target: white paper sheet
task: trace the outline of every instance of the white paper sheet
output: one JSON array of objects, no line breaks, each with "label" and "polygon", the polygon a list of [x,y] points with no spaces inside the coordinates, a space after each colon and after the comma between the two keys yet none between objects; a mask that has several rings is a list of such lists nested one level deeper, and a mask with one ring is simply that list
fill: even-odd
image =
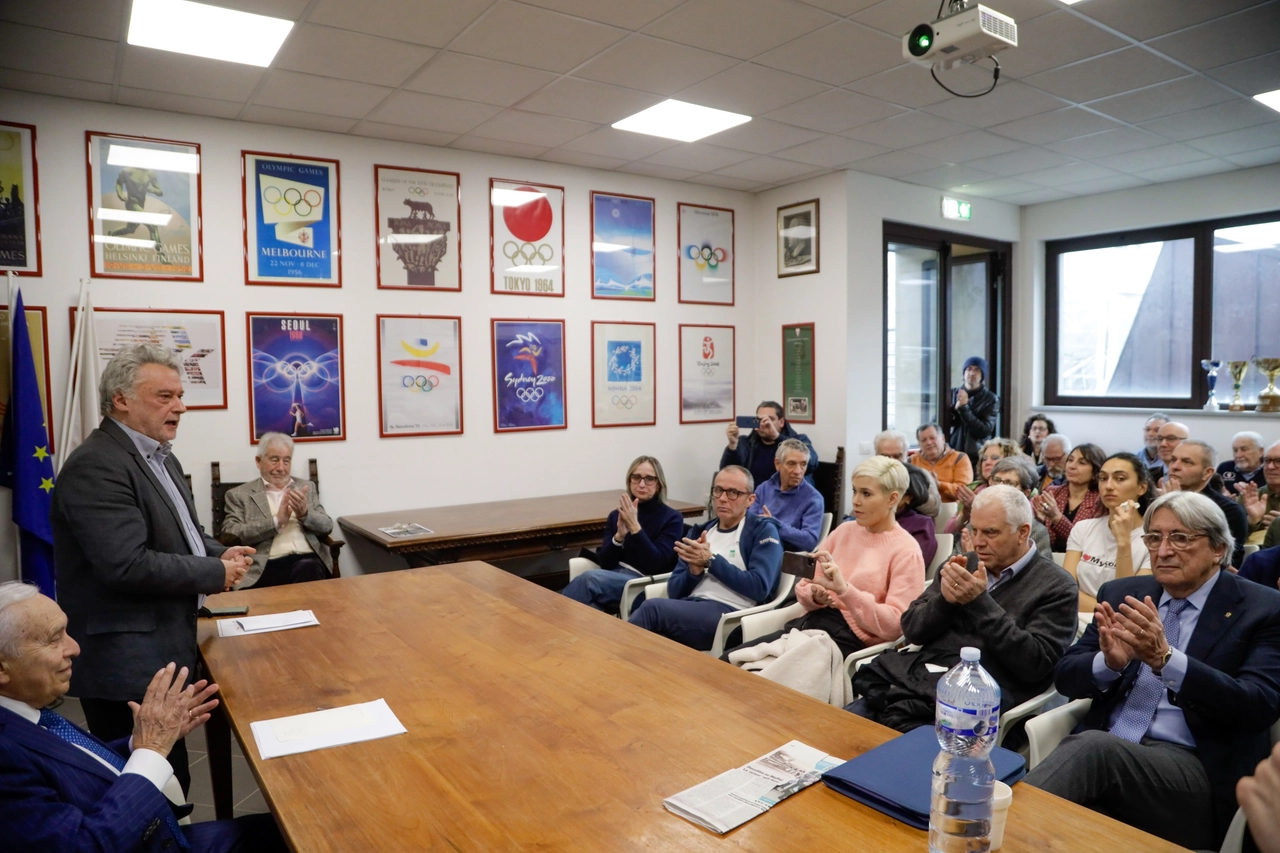
[{"label": "white paper sheet", "polygon": [[382,698],[371,702],[264,721],[251,722],[251,729],[260,754],[267,759],[387,737],[408,732]]},{"label": "white paper sheet", "polygon": [[225,637],[285,630],[320,624],[311,610],[300,610],[283,613],[268,614],[254,617],[238,617],[217,620],[219,637]]}]

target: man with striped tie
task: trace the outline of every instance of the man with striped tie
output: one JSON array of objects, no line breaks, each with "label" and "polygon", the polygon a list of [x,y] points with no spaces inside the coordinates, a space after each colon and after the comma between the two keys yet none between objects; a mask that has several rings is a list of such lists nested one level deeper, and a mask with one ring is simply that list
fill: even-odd
[{"label": "man with striped tie", "polygon": [[1234,541],[1224,514],[1212,500],[1197,492],[1173,491],[1156,500],[1145,513],[1143,541],[1150,552],[1152,575],[1117,579],[1100,587],[1094,623],[1057,664],[1054,686],[1068,698],[1093,700],[1081,725],[1026,777],[1026,782],[1186,847],[1218,849],[1237,808],[1236,783],[1270,752],[1269,729],[1280,714],[1280,592],[1237,577],[1229,568]]},{"label": "man with striped tie", "polygon": [[191,806],[170,804],[165,786],[181,795],[166,757],[174,743],[205,722],[218,701],[211,698],[218,687],[202,680],[184,687],[188,671],[171,663],[155,674],[141,703],[130,703],[134,716],[133,735],[107,745],[46,707],[67,692],[78,643],[66,633],[67,618],[58,605],[31,585],[14,582],[0,584],[0,824],[3,828],[3,849],[15,853],[61,853],[65,851],[175,851],[263,853],[286,850],[271,815],[253,815],[230,821],[213,821],[181,827],[176,820],[190,812]]}]

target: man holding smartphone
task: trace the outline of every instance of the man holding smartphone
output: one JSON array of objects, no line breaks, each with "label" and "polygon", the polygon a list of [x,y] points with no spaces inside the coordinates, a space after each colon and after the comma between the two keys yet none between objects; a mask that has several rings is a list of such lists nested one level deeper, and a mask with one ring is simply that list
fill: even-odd
[{"label": "man holding smartphone", "polygon": [[807,435],[798,433],[785,422],[782,405],[773,401],[763,401],[756,409],[758,424],[745,438],[741,437],[741,429],[736,421],[728,425],[726,432],[728,442],[720,461],[720,469],[733,465],[740,465],[752,474],[755,483],[763,483],[773,476],[775,469],[775,454],[779,440],[798,439],[808,448],[809,454],[805,479],[812,483],[812,476],[818,465],[818,456]]}]

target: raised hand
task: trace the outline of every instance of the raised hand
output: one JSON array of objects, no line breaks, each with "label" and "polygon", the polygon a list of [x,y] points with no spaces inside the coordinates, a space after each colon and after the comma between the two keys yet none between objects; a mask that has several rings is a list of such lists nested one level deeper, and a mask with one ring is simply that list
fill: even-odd
[{"label": "raised hand", "polygon": [[711,550],[707,542],[707,535],[705,529],[696,541],[685,537],[675,543],[675,549],[677,556],[687,564],[691,575],[697,576],[706,571],[713,557]]},{"label": "raised hand", "polygon": [[[175,664],[171,662],[153,676],[141,704],[132,701],[128,703],[134,715],[133,749],[147,748],[167,757],[174,744],[190,730],[191,712],[197,705],[193,702],[196,693],[194,685],[183,687],[189,670],[184,666],[175,673]],[[207,709],[201,713],[207,720]],[[207,694],[207,686],[201,692]]]},{"label": "raised hand", "polygon": [[1095,609],[1095,624],[1099,637],[1099,647],[1104,656],[1105,665],[1114,672],[1121,672],[1136,656],[1133,648],[1121,634],[1122,630],[1117,622],[1115,612],[1108,602],[1100,602]]},{"label": "raised hand", "polygon": [[962,555],[952,558],[941,567],[940,573],[941,579],[940,586],[944,599],[950,603],[959,606],[967,604],[979,597],[987,588],[987,575],[984,564],[980,562],[976,571],[972,573],[968,572],[966,559]]},{"label": "raised hand", "polygon": [[738,444],[740,432],[736,423],[730,423],[726,429],[726,434],[728,442],[728,448],[731,450],[736,450]]}]

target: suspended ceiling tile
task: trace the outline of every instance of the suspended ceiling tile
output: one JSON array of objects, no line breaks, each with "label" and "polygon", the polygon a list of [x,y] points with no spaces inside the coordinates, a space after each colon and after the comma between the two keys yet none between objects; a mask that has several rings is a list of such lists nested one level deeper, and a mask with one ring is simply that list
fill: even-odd
[{"label": "suspended ceiling tile", "polygon": [[765,154],[823,137],[821,133],[766,119],[758,118],[751,121],[706,138],[703,141],[723,147],[759,154]]},{"label": "suspended ceiling tile", "polygon": [[1073,7],[1073,12],[1090,17],[1138,40],[1145,40],[1186,28],[1210,19],[1256,4],[1260,0],[1203,0],[1199,2],[1170,2],[1166,0],[1091,0]]},{"label": "suspended ceiling tile", "polygon": [[916,111],[894,116],[847,131],[842,135],[890,148],[900,149],[952,136],[969,131],[971,127],[922,112]]},{"label": "suspended ceiling tile", "polygon": [[974,160],[967,164],[1003,175],[1019,175],[1035,171],[1066,165],[1072,161],[1070,157],[1039,147],[1030,147],[1007,153]]},{"label": "suspended ceiling tile", "polygon": [[839,89],[832,89],[788,105],[769,113],[769,118],[823,132],[836,133],[905,112],[902,108],[868,96]]},{"label": "suspended ceiling tile", "polygon": [[0,19],[43,29],[100,39],[115,41],[120,37],[126,16],[126,0],[59,0],[55,2],[40,2],[36,0],[8,0],[0,4]]},{"label": "suspended ceiling tile", "polygon": [[1162,136],[1178,141],[1208,136],[1223,132],[1267,123],[1275,120],[1277,113],[1253,100],[1236,99],[1224,103],[1159,118],[1142,124],[1143,128]]},{"label": "suspended ceiling tile", "polygon": [[1058,109],[1066,105],[1062,100],[1015,81],[1001,80],[990,94],[970,99],[954,98],[923,108],[927,112],[977,127],[987,127]]},{"label": "suspended ceiling tile", "polygon": [[852,15],[881,1],[882,0],[801,0],[807,5],[822,9],[843,17]]},{"label": "suspended ceiling tile", "polygon": [[399,87],[438,51],[429,47],[345,30],[311,24],[301,24],[294,29],[272,64],[273,68],[344,79],[375,85]]},{"label": "suspended ceiling tile", "polygon": [[830,14],[791,0],[690,0],[676,10],[644,29],[646,34],[741,59],[749,59],[817,29],[834,20]]},{"label": "suspended ceiling tile", "polygon": [[525,142],[492,139],[469,134],[455,139],[449,147],[485,153],[528,159],[535,159],[548,151],[546,147]]},{"label": "suspended ceiling tile", "polygon": [[899,39],[919,24],[930,22],[936,18],[937,8],[925,2],[904,3],[899,0],[884,0],[853,15],[852,20],[880,31]]},{"label": "suspended ceiling tile", "polygon": [[445,146],[458,137],[458,133],[420,129],[368,121],[361,121],[348,132],[361,136],[434,146]]},{"label": "suspended ceiling tile", "polygon": [[694,171],[663,166],[656,164],[639,161],[619,167],[619,171],[643,175],[656,178],[681,181],[698,174]]},{"label": "suspended ceiling tile", "polygon": [[500,112],[498,107],[473,102],[413,92],[399,91],[388,97],[381,105],[368,115],[367,119],[377,122],[459,134],[465,133]]},{"label": "suspended ceiling tile", "polygon": [[684,0],[522,0],[533,5],[626,29],[637,30],[679,5]]},{"label": "suspended ceiling tile", "polygon": [[1222,87],[1200,77],[1188,77],[1090,103],[1089,107],[1125,122],[1137,123],[1234,99],[1236,96]]},{"label": "suspended ceiling tile", "polygon": [[812,165],[766,156],[761,156],[732,166],[717,170],[718,174],[763,182],[779,182],[793,180],[815,172]]},{"label": "suspended ceiling tile", "polygon": [[1047,144],[1045,147],[1071,157],[1082,159],[1093,159],[1148,148],[1160,146],[1165,140],[1145,131],[1122,127],[1093,134]]},{"label": "suspended ceiling tile", "polygon": [[227,119],[235,119],[243,107],[243,103],[229,101],[124,87],[120,87],[115,103],[187,114],[204,115]]},{"label": "suspended ceiling tile", "polygon": [[669,95],[682,90],[737,64],[737,60],[697,48],[634,33],[574,71],[575,76],[634,89]]},{"label": "suspended ceiling tile", "polygon": [[868,27],[841,21],[782,45],[758,57],[754,61],[764,65],[837,86],[871,75],[901,62],[901,46],[898,40]]},{"label": "suspended ceiling tile", "polygon": [[1215,68],[1209,72],[1209,76],[1224,83],[1249,96],[1280,89],[1280,50],[1265,55]]},{"label": "suspended ceiling tile", "polygon": [[560,146],[595,129],[596,125],[580,121],[511,109],[507,109],[472,130],[473,135],[490,139],[517,142],[547,148]]},{"label": "suspended ceiling tile", "polygon": [[805,78],[750,63],[742,63],[678,93],[677,98],[684,101],[753,116],[758,116],[825,90],[825,85]]},{"label": "suspended ceiling tile", "polygon": [[[952,95],[947,92],[932,79],[928,68],[910,62],[848,84],[845,88],[893,104],[908,108],[919,108],[951,99]],[[990,84],[990,70],[980,71],[973,66],[966,66],[944,73],[950,76],[947,84],[957,91],[979,91],[985,83]]]},{"label": "suspended ceiling tile", "polygon": [[1119,175],[1116,171],[1093,164],[1080,162],[1073,162],[1062,166],[1029,172],[1019,175],[1020,179],[1045,186],[1058,187]]},{"label": "suspended ceiling tile", "polygon": [[991,173],[966,165],[948,164],[937,168],[904,176],[900,179],[907,182],[942,189],[952,189],[964,185],[982,182],[999,177]]},{"label": "suspended ceiling tile", "polygon": [[1062,5],[1056,0],[993,0],[985,5],[1013,18],[1018,24],[1020,29],[1023,24],[1040,17],[1062,9]]},{"label": "suspended ceiling tile", "polygon": [[1002,73],[1014,78],[1020,78],[1122,48],[1127,44],[1124,40],[1107,32],[1088,20],[1067,11],[1058,11],[1018,25],[1018,47],[1005,50],[997,54],[1002,66]]},{"label": "suspended ceiling tile", "polygon": [[1061,188],[1079,195],[1090,195],[1134,188],[1147,185],[1149,181],[1130,175],[1115,175],[1066,185]]},{"label": "suspended ceiling tile", "polygon": [[271,70],[254,96],[253,103],[259,105],[357,119],[364,117],[394,91],[389,88],[350,81],[280,70]]},{"label": "suspended ceiling tile", "polygon": [[308,22],[435,47],[443,47],[454,38],[492,4],[492,0],[359,0],[319,0],[308,16]]},{"label": "suspended ceiling tile", "polygon": [[1072,193],[1057,189],[1047,188],[1003,197],[1002,201],[1022,206],[1050,202],[1072,197]]},{"label": "suspended ceiling tile", "polygon": [[247,101],[268,70],[259,67],[221,61],[134,46],[124,46],[125,54],[119,85],[134,88],[165,91],[177,94],[242,102]]},{"label": "suspended ceiling tile", "polygon": [[519,107],[524,110],[560,116],[603,124],[610,124],[656,104],[662,100],[661,96],[639,92],[605,84],[568,77],[564,77],[534,93],[520,102]]},{"label": "suspended ceiling tile", "polygon": [[9,23],[0,22],[0,44],[4,44],[4,50],[0,52],[0,67],[94,82],[109,83],[113,81],[117,42]]},{"label": "suspended ceiling tile", "polygon": [[308,4],[308,0],[220,0],[216,5],[245,12],[290,20],[297,20]]},{"label": "suspended ceiling tile", "polygon": [[833,168],[842,167],[853,162],[880,154],[887,153],[888,149],[882,146],[838,136],[827,136],[822,138],[776,152],[776,156],[783,158],[813,165]]},{"label": "suspended ceiling tile", "polygon": [[1093,100],[1184,76],[1188,73],[1175,65],[1139,47],[1129,48],[1090,59],[1071,65],[1028,76],[1024,82],[1077,103]]},{"label": "suspended ceiling tile", "polygon": [[1113,120],[1076,107],[1037,115],[988,128],[992,132],[1031,144],[1042,144],[1118,127],[1119,123]]},{"label": "suspended ceiling tile", "polygon": [[975,130],[913,147],[907,150],[948,163],[960,163],[1007,153],[1023,148],[1022,144],[1010,139],[983,131]]},{"label": "suspended ceiling tile", "polygon": [[627,163],[625,159],[598,155],[557,148],[548,151],[541,155],[538,159],[582,167],[607,170],[612,170]]},{"label": "suspended ceiling tile", "polygon": [[241,120],[251,122],[341,133],[349,131],[357,122],[353,119],[271,107],[252,105],[244,108],[240,116]]},{"label": "suspended ceiling tile", "polygon": [[54,96],[108,102],[112,101],[112,86],[108,83],[102,83],[16,70],[5,70],[3,74],[3,86],[7,89],[45,94]]},{"label": "suspended ceiling tile", "polygon": [[1234,165],[1224,160],[1211,158],[1194,162],[1139,172],[1138,176],[1154,182],[1164,182],[1185,179],[1232,170]]},{"label": "suspended ceiling tile", "polygon": [[907,174],[922,172],[943,166],[943,162],[908,151],[893,151],[861,160],[849,164],[848,169],[893,178],[897,178]]},{"label": "suspended ceiling tile", "polygon": [[1221,157],[1280,145],[1280,120],[1271,123],[1227,132],[1190,140],[1186,143],[1192,147],[1212,155]]},{"label": "suspended ceiling tile", "polygon": [[1182,144],[1173,143],[1114,155],[1096,158],[1094,162],[1105,167],[1131,173],[1168,166],[1178,165],[1204,159],[1205,153]]},{"label": "suspended ceiling tile", "polygon": [[413,91],[501,106],[510,106],[557,78],[555,74],[548,72],[447,51],[437,55],[405,88]]},{"label": "suspended ceiling tile", "polygon": [[628,161],[641,159],[683,143],[660,137],[619,130],[609,127],[602,127],[561,146],[565,150],[578,151],[603,156],[620,158]]},{"label": "suspended ceiling tile", "polygon": [[691,170],[697,172],[708,172],[751,159],[753,155],[749,153],[702,143],[694,142],[673,147],[646,158],[646,162],[664,166]]},{"label": "suspended ceiling tile", "polygon": [[1256,150],[1234,155],[1228,155],[1225,159],[1239,166],[1246,167],[1255,167],[1280,162],[1280,146]]},{"label": "suspended ceiling tile", "polygon": [[623,30],[533,7],[504,1],[450,45],[450,49],[460,52],[564,74],[627,35]]},{"label": "suspended ceiling tile", "polygon": [[1274,51],[1280,44],[1280,4],[1268,3],[1234,14],[1222,17],[1150,42],[1151,48],[1200,70],[1204,70],[1237,62]]},{"label": "suspended ceiling tile", "polygon": [[711,173],[705,173],[688,178],[688,182],[741,191],[755,191],[764,185],[759,181],[733,177]]},{"label": "suspended ceiling tile", "polygon": [[998,198],[1019,193],[1031,192],[1041,188],[1037,185],[1014,178],[997,178],[990,180],[962,185],[955,188],[956,192],[964,195],[991,198]]}]

